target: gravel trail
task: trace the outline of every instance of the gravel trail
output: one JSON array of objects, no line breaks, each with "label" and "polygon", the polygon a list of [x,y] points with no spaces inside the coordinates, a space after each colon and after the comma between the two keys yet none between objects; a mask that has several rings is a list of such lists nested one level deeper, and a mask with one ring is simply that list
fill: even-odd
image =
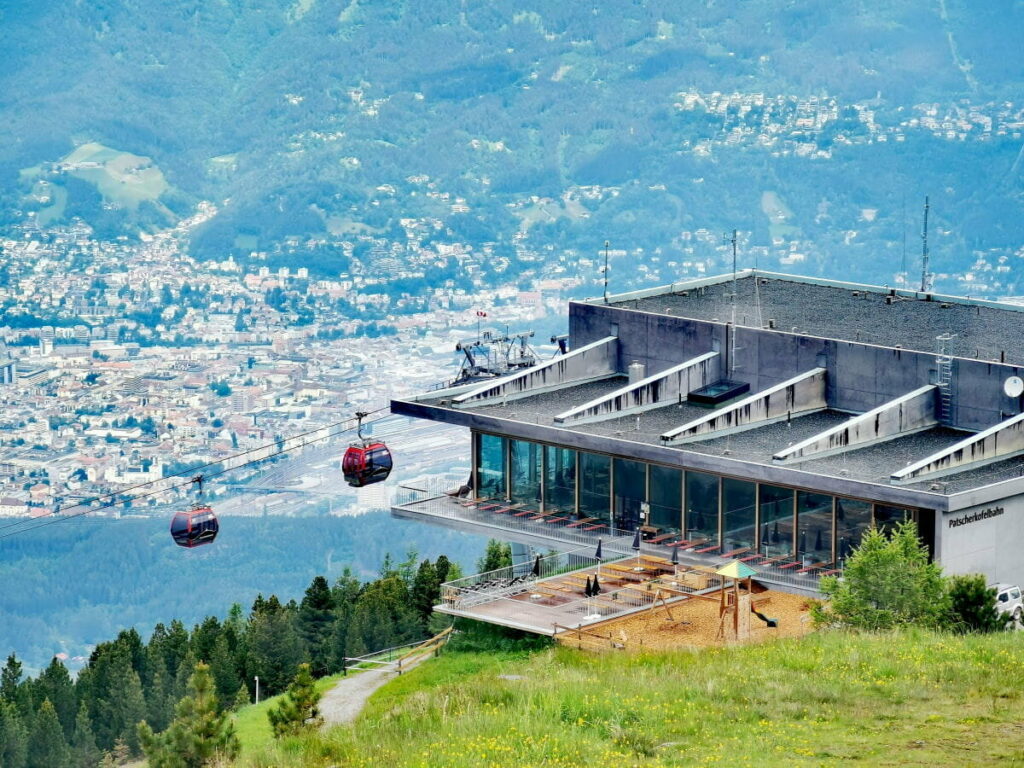
[{"label": "gravel trail", "polygon": [[[397,671],[381,668],[376,668],[353,673],[343,678],[321,698],[319,705],[320,713],[324,720],[324,727],[352,722],[362,710],[369,697],[378,689],[397,675]],[[423,659],[422,658],[402,668],[405,672],[417,666]]]}]

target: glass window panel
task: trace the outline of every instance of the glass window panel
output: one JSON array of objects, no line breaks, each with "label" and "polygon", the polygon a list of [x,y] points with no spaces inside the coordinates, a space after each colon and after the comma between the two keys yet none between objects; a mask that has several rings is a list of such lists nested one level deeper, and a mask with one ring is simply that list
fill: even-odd
[{"label": "glass window panel", "polygon": [[527,505],[539,511],[541,499],[541,472],[542,446],[532,442],[517,440],[509,440],[510,455],[511,487],[510,497],[513,502]]},{"label": "glass window panel", "polygon": [[478,477],[478,498],[504,498],[506,489],[505,464],[506,438],[485,434],[479,434],[478,441],[477,473]]},{"label": "glass window panel", "polygon": [[614,480],[614,518],[613,527],[623,530],[634,531],[640,524],[641,505],[646,499],[646,464],[636,461],[615,458],[613,462]]},{"label": "glass window panel", "polygon": [[679,533],[681,528],[682,508],[682,471],[658,465],[649,465],[649,497],[650,511],[649,524],[657,528],[660,533]]},{"label": "glass window panel", "polygon": [[898,524],[912,518],[912,512],[908,509],[877,504],[874,506],[874,526],[887,535],[891,534]]},{"label": "glass window panel", "polygon": [[833,496],[799,491],[797,495],[797,552],[799,557],[807,563],[832,563],[832,544]]},{"label": "glass window panel", "polygon": [[610,524],[610,500],[611,462],[609,457],[596,454],[580,452],[579,457],[580,466],[579,471],[579,504],[581,516],[595,518],[606,524]]},{"label": "glass window panel", "polygon": [[544,482],[545,506],[546,510],[556,510],[570,512],[575,511],[576,459],[576,452],[570,449],[548,446],[545,449]]},{"label": "glass window panel", "polygon": [[729,551],[743,548],[754,549],[756,542],[757,529],[756,510],[756,487],[755,483],[724,477],[722,481],[723,536],[722,549]]},{"label": "glass window panel", "polygon": [[836,555],[838,561],[845,561],[853,550],[860,545],[862,537],[871,525],[872,517],[872,506],[870,502],[839,497],[836,506],[836,520],[837,538]]},{"label": "glass window panel", "polygon": [[698,472],[687,471],[685,475],[686,489],[686,539],[693,541],[705,541],[709,544],[718,544],[719,478],[714,475]]},{"label": "glass window panel", "polygon": [[759,542],[759,551],[769,557],[783,557],[791,555],[793,551],[794,525],[794,489],[761,484],[759,488],[760,518],[761,535]]}]

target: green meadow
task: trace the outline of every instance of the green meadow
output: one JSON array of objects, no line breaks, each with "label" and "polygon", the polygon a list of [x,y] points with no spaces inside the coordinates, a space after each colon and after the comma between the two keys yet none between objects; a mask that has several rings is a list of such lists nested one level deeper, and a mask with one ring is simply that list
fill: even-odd
[{"label": "green meadow", "polygon": [[958,636],[918,631],[879,635],[862,635],[835,631],[752,646],[688,652],[595,655],[558,646],[530,652],[447,652],[378,690],[356,724],[247,751],[238,764],[251,767],[346,766],[402,768],[471,768],[549,766],[820,766],[855,760],[860,766],[1024,765],[1024,649],[1017,634]]}]

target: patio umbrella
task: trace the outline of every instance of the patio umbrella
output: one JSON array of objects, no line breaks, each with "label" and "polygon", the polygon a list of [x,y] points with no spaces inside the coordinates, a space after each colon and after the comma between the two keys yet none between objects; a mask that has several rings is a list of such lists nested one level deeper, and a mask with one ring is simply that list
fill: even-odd
[{"label": "patio umbrella", "polygon": [[761,540],[762,545],[770,543],[771,539],[770,538],[770,534],[768,524],[766,523],[763,530]]},{"label": "patio umbrella", "polygon": [[816,529],[815,546],[815,550],[819,553],[822,549],[822,537],[821,528]]},{"label": "patio umbrella", "polygon": [[636,528],[635,535],[631,547],[636,551],[637,555],[637,565],[639,568],[640,544],[640,536],[641,536],[639,528]]},{"label": "patio umbrella", "polygon": [[773,531],[772,538],[772,544],[778,544],[780,540],[780,536],[779,532],[778,521],[776,520]]},{"label": "patio umbrella", "polygon": [[679,565],[679,559],[678,548],[673,548],[671,560],[671,564],[675,565]]},{"label": "patio umbrella", "polygon": [[534,576],[539,577],[541,568],[541,560],[540,555],[537,555],[533,567],[532,572]]},{"label": "patio umbrella", "polygon": [[594,556],[594,558],[597,562],[597,571],[595,575],[595,582],[600,570],[600,566],[602,559],[602,542],[600,538],[599,538]]},{"label": "patio umbrella", "polygon": [[591,590],[592,597],[601,593],[601,588],[598,581],[598,577],[595,573]]},{"label": "patio umbrella", "polygon": [[584,591],[585,596],[589,598],[593,596],[592,583],[590,578],[588,575],[586,582],[585,593]]}]

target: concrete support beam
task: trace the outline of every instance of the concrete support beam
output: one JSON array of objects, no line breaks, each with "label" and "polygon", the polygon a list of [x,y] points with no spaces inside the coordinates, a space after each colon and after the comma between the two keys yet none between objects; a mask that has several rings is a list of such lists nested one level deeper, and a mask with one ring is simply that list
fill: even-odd
[{"label": "concrete support beam", "polygon": [[507,376],[488,381],[453,399],[453,405],[459,406],[497,399],[511,400],[558,388],[569,383],[583,383],[601,379],[616,374],[617,357],[619,340],[614,336],[609,336],[550,360]]},{"label": "concrete support beam", "polygon": [[717,410],[704,417],[690,422],[661,435],[661,440],[667,443],[682,443],[714,437],[762,425],[794,415],[827,408],[826,393],[826,368],[815,368],[797,376]]},{"label": "concrete support beam", "polygon": [[870,444],[874,444],[930,428],[938,423],[936,416],[936,400],[938,386],[928,385],[917,389],[862,414],[856,416],[845,422],[774,454],[773,461],[777,463],[791,462],[830,455]]},{"label": "concrete support beam", "polygon": [[975,468],[997,461],[1024,454],[1024,412],[967,438],[947,448],[893,473],[890,479],[896,484],[913,482]]},{"label": "concrete support beam", "polygon": [[600,421],[640,412],[668,404],[682,401],[692,391],[715,382],[720,378],[720,358],[718,352],[709,352],[646,378],[559,414],[553,419],[557,423],[581,424]]}]

